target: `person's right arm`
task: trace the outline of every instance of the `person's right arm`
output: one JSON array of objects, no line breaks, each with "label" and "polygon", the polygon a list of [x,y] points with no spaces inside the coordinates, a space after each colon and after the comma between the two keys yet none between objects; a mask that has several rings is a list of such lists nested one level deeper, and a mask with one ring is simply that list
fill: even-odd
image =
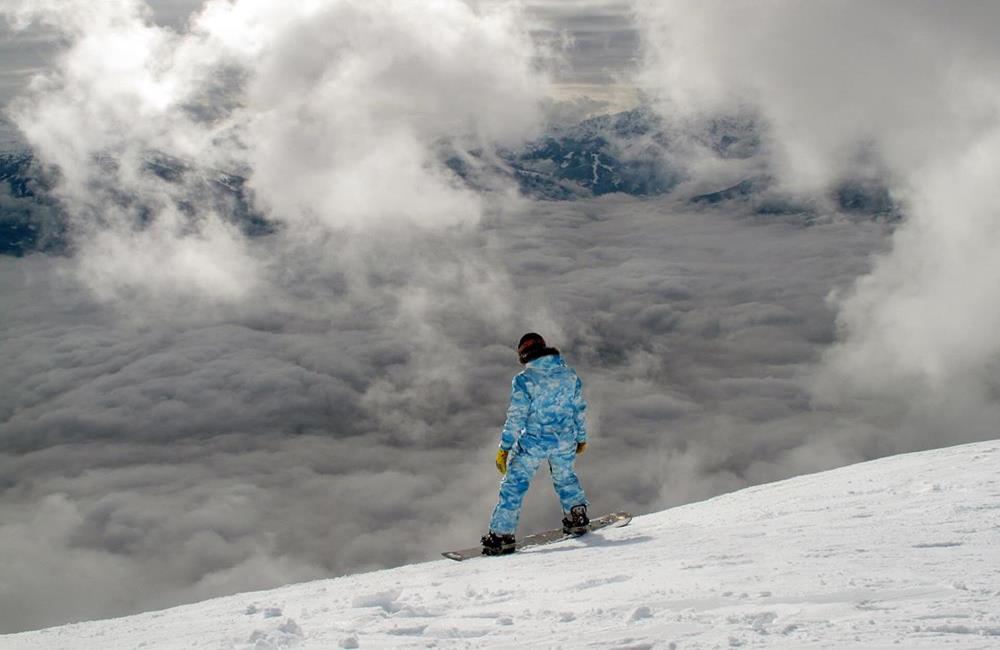
[{"label": "person's right arm", "polygon": [[518,374],[512,381],[511,395],[505,423],[501,434],[499,447],[503,450],[510,450],[515,443],[517,438],[525,427],[530,405],[530,396],[527,390],[526,381],[522,375]]},{"label": "person's right arm", "polygon": [[576,435],[576,440],[579,446],[581,443],[585,445],[587,441],[587,433],[585,419],[585,412],[587,408],[587,403],[583,396],[582,387],[582,381],[577,377],[573,402],[574,410],[574,420]]}]

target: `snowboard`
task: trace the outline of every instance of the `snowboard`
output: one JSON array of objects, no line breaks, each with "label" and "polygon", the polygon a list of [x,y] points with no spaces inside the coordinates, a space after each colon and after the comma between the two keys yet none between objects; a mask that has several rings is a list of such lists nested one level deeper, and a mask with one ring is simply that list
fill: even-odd
[{"label": "snowboard", "polygon": [[[566,534],[559,528],[526,536],[516,542],[515,551],[575,538],[581,536]],[[590,532],[609,527],[621,527],[627,525],[632,520],[632,515],[627,512],[614,512],[591,520],[588,528]],[[482,556],[482,545],[471,548],[454,551],[448,551],[441,553],[444,557],[458,561],[466,560]]]}]

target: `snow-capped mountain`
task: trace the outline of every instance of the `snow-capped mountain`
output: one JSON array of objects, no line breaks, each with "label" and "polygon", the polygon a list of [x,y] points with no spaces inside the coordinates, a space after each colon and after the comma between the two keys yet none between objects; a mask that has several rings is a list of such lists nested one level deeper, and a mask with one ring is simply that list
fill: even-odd
[{"label": "snow-capped mountain", "polygon": [[892,457],[747,489],[709,500],[635,518],[631,525],[499,558],[480,558],[461,563],[442,559],[388,570],[247,593],[119,619],[76,624],[0,637],[4,650],[216,647],[261,650],[283,648],[528,648],[601,647],[661,649],[740,647],[909,648],[997,648],[1000,638],[1000,440]]},{"label": "snow-capped mountain", "polygon": [[705,206],[730,206],[741,203],[745,209],[759,216],[786,215],[799,215],[803,222],[807,223],[826,206],[831,206],[839,212],[848,215],[885,221],[898,221],[902,216],[901,209],[892,198],[887,187],[877,179],[863,178],[844,180],[832,187],[827,196],[809,196],[795,195],[779,190],[773,176],[766,174],[758,174],[742,180],[735,184],[715,191],[698,194],[689,199],[690,203]]},{"label": "snow-capped mountain", "polygon": [[[712,189],[689,192],[687,200],[703,206],[733,205],[759,215],[800,215],[804,222],[827,207],[866,218],[899,217],[899,211],[884,185],[876,179],[848,179],[831,188],[828,196],[811,197],[791,196],[779,192],[767,168],[767,153],[762,144],[762,128],[754,116],[740,115],[711,118],[695,124],[672,125],[647,107],[594,117],[570,126],[553,126],[547,135],[516,150],[458,152],[442,144],[442,161],[468,186],[480,192],[513,185],[528,197],[543,200],[571,200],[615,193],[648,197],[676,192],[680,186]],[[67,249],[68,218],[51,195],[52,182],[27,150],[0,155],[0,254],[21,255],[34,251],[59,252]],[[182,212],[207,205],[230,219],[251,236],[271,232],[273,224],[253,208],[241,174],[209,169],[159,153],[149,153],[145,171],[169,182],[185,181],[192,195],[177,205]],[[718,178],[700,178],[690,161],[707,157],[716,159],[727,172]],[[126,203],[140,200],[136,197],[116,197]],[[724,180],[736,174],[736,182]],[[141,216],[141,204],[133,210]]]},{"label": "snow-capped mountain", "polygon": [[57,252],[63,249],[65,241],[65,220],[49,195],[50,187],[42,178],[35,166],[32,154],[24,149],[7,153],[0,153],[0,254],[19,256],[32,251]]},{"label": "snow-capped mountain", "polygon": [[686,160],[695,155],[712,155],[724,159],[748,159],[760,152],[759,126],[752,117],[742,116],[708,119],[701,123],[678,128],[667,124],[664,119],[646,106],[620,113],[597,116],[569,126],[555,126],[544,136],[519,149],[457,156],[448,159],[449,166],[474,187],[483,188],[482,169],[486,168],[490,174],[505,176],[514,181],[524,194],[538,199],[563,200],[617,193],[639,196],[668,194],[689,176]]},{"label": "snow-capped mountain", "polygon": [[596,196],[616,192],[640,196],[662,194],[671,191],[683,178],[682,166],[672,159],[669,143],[664,136],[662,120],[652,112],[641,108],[622,113],[595,117],[571,127],[556,128],[549,135],[528,144],[522,151],[501,151],[502,157],[509,166],[523,192],[538,198],[561,199],[576,196]]},{"label": "snow-capped mountain", "polygon": [[[69,218],[53,195],[53,171],[43,169],[29,150],[23,148],[14,152],[0,153],[0,254],[19,256],[32,252],[61,253],[69,248]],[[202,168],[167,155],[150,153],[144,162],[146,172],[170,183],[185,182],[188,194],[177,206],[180,211],[194,214],[196,205],[201,209],[207,207],[228,217],[248,235],[253,236],[271,232],[272,225],[252,208],[245,186],[245,179],[237,174]],[[141,198],[119,194],[112,198],[131,209],[140,222],[144,211]],[[104,160],[94,164],[113,165],[112,161]]]}]

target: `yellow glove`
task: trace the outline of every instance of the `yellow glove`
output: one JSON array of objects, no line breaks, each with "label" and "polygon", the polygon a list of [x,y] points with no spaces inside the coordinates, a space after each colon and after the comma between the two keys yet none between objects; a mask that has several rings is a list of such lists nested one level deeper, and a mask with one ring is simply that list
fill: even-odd
[{"label": "yellow glove", "polygon": [[507,471],[507,462],[509,451],[502,449],[498,449],[495,460],[497,468],[501,475],[505,475]]},{"label": "yellow glove", "polygon": [[578,442],[576,448],[576,453],[577,455],[581,455],[585,453],[587,447],[587,443],[585,442]]}]

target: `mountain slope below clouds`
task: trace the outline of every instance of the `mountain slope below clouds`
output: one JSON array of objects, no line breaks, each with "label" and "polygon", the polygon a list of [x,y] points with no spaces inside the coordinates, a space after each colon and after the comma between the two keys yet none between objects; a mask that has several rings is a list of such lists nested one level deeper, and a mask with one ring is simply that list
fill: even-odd
[{"label": "mountain slope below clouds", "polygon": [[996,648],[1000,640],[1000,440],[893,457],[757,487],[634,519],[632,525],[502,558],[483,558],[461,563],[445,560],[244,594],[119,619],[78,624],[0,637],[0,648],[286,648],[612,647],[623,648],[813,647]]},{"label": "mountain slope below clouds", "polygon": [[[594,117],[574,125],[552,127],[546,135],[515,150],[463,152],[442,144],[441,161],[475,192],[517,187],[525,197],[540,200],[575,200],[616,193],[645,197],[664,195],[681,190],[685,180],[698,189],[690,199],[693,204],[747,210],[765,217],[785,215],[809,225],[816,214],[835,210],[862,218],[898,220],[902,212],[881,180],[872,178],[842,179],[823,196],[792,196],[778,190],[774,178],[768,174],[767,153],[761,146],[761,126],[750,116],[719,117],[681,128],[668,125],[647,106],[619,113]],[[7,152],[0,147],[0,255],[21,256],[35,252],[64,253],[71,249],[70,217],[52,190],[56,178],[23,145]],[[151,179],[184,186],[187,192],[175,207],[194,222],[206,211],[220,214],[250,237],[272,233],[277,225],[255,207],[241,175],[202,167],[159,152],[149,152],[142,169]],[[134,226],[142,229],[145,197],[121,195],[118,199],[140,216]],[[698,160],[713,159],[712,172],[698,171]]]}]

